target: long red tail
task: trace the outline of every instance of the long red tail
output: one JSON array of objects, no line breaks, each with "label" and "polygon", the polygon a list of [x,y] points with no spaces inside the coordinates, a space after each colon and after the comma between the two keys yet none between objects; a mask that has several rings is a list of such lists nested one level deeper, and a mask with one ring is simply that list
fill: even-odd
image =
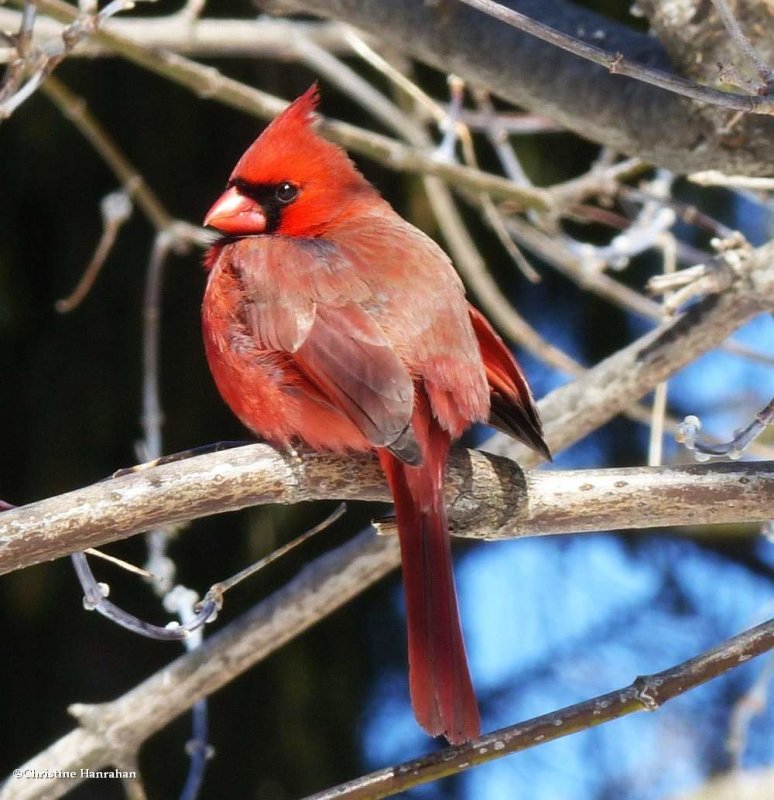
[{"label": "long red tail", "polygon": [[470,676],[462,635],[452,568],[450,540],[443,498],[443,475],[449,448],[449,435],[433,421],[427,423],[427,445],[424,449],[424,464],[419,468],[408,466],[383,449],[378,453],[393,495],[399,533],[407,614],[410,686],[413,709],[419,724],[432,736],[444,735],[451,744],[459,744],[477,737],[481,731],[478,706]]}]

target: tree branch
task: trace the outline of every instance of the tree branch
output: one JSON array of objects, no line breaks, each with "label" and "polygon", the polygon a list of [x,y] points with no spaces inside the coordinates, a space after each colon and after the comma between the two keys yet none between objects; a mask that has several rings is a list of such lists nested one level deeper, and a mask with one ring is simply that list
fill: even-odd
[{"label": "tree branch", "polygon": [[774,114],[774,105],[769,97],[747,95],[715,90],[658,69],[629,61],[619,52],[612,52],[563,33],[493,0],[457,0],[502,22],[576,55],[606,68],[610,73],[631,77],[694,100],[744,112],[767,114]]},{"label": "tree branch", "polygon": [[[518,186],[504,177],[436,159],[430,154],[390,138],[340,121],[322,118],[321,130],[330,138],[343,146],[396,170],[438,176],[452,185],[489,193],[495,199],[514,201],[520,207],[547,210],[553,206],[550,193],[540,188]],[[149,49],[141,42],[99,28],[89,37],[111,48],[118,55],[188,89],[201,97],[211,98],[262,119],[272,119],[287,106],[287,101],[222,75],[212,67],[199,64],[169,51]],[[79,17],[77,10],[61,0],[33,0],[40,11],[68,24]]]},{"label": "tree branch", "polygon": [[[288,584],[222,630],[207,639],[200,648],[179,658],[115,701],[98,705],[77,704],[69,708],[81,725],[19,768],[40,776],[35,780],[9,778],[0,788],[0,800],[54,799],[60,797],[81,783],[80,768],[97,769],[124,761],[138,750],[141,744],[200,699],[213,693],[368,587],[399,563],[398,537],[377,537],[367,532],[309,564]],[[61,777],[61,772],[77,772],[74,778]]]},{"label": "tree branch", "polygon": [[[292,459],[266,445],[256,444],[151,467],[4,513],[0,517],[0,574],[116,541],[157,526],[177,524],[205,516],[268,503],[293,503],[328,499],[386,501],[391,499],[376,459],[363,455],[354,458],[307,452]],[[774,462],[726,463],[649,468],[645,467],[549,472],[524,471],[513,461],[477,451],[455,450],[447,474],[447,499],[451,531],[459,536],[492,540],[531,535],[704,524],[764,522],[770,518],[774,484]]]},{"label": "tree branch", "polygon": [[[712,168],[745,175],[765,175],[771,171],[770,143],[774,137],[774,118],[748,116],[739,121],[732,140],[725,129],[730,112],[705,107],[654,86],[611,74],[605,69],[530,36],[469,7],[454,2],[432,3],[414,0],[293,0],[293,7],[325,17],[346,21],[444,72],[451,72],[531,111],[545,115],[589,139],[680,173]],[[600,43],[632,60],[668,70],[669,61],[657,40],[572,4],[553,0],[519,0],[518,8],[525,15],[589,43]]]},{"label": "tree branch", "polygon": [[507,755],[576,733],[639,711],[654,711],[666,702],[698,686],[722,675],[750,659],[774,649],[774,620],[769,620],[683,663],[655,674],[637,677],[631,685],[556,711],[489,733],[466,745],[446,748],[430,755],[371,773],[350,782],[310,796],[305,800],[377,800],[441,778],[456,774]]},{"label": "tree branch", "polygon": [[[126,17],[113,20],[104,26],[104,30],[135,40],[152,49],[162,48],[181,54],[203,58],[214,57],[257,57],[281,60],[297,60],[299,55],[297,43],[303,36],[334,53],[352,54],[352,48],[346,37],[347,26],[334,22],[307,22],[267,18],[223,19],[207,18],[190,20],[177,13],[160,17]],[[63,26],[53,19],[42,17],[35,24],[32,41],[33,46],[41,46],[47,40],[61,36]],[[114,50],[97,39],[89,39],[79,46],[71,56],[92,58],[116,55]],[[19,27],[21,13],[0,7],[0,30],[14,30]],[[13,59],[15,55],[11,48],[0,48],[0,63]]]}]

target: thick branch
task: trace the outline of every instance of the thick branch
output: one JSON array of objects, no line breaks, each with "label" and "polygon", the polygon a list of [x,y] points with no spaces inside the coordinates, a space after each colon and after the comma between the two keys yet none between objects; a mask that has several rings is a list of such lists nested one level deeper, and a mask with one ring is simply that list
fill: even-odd
[{"label": "thick branch", "polygon": [[457,0],[509,25],[551,44],[606,68],[611,73],[631,77],[694,100],[734,110],[755,113],[772,114],[774,108],[769,97],[717,90],[678,76],[671,72],[630,61],[619,52],[609,51],[596,45],[585,42],[575,36],[564,33],[493,0]]},{"label": "thick branch", "polygon": [[[256,444],[149,468],[3,513],[0,517],[0,574],[124,538],[144,530],[265,503],[290,503],[327,499],[386,501],[391,500],[376,458],[307,453],[291,459],[266,445]],[[525,472],[513,461],[477,451],[457,450],[448,469],[447,498],[452,533],[469,538],[500,539],[531,535],[718,523],[763,522],[770,518],[774,492],[774,462],[724,463],[671,467],[539,472]]]},{"label": "thick branch", "polygon": [[[731,138],[725,130],[730,114],[677,96],[656,87],[622,77],[514,29],[474,9],[455,2],[427,3],[420,0],[296,0],[293,5],[321,16],[347,21],[438,69],[454,73],[529,110],[548,116],[584,137],[681,173],[709,168],[749,175],[761,175],[771,173],[771,142],[774,137],[774,118],[748,116],[740,121]],[[558,30],[649,65],[668,68],[667,57],[655,38],[636,32],[589,11],[559,0],[511,0],[503,3]]]}]

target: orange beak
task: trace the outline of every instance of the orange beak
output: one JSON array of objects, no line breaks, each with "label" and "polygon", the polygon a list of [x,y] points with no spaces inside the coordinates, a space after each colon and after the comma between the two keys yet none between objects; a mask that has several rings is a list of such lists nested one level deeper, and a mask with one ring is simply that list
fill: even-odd
[{"label": "orange beak", "polygon": [[227,234],[246,235],[263,233],[266,228],[266,216],[260,207],[255,201],[239,192],[235,186],[224,192],[209,210],[204,220],[204,225],[213,227]]}]

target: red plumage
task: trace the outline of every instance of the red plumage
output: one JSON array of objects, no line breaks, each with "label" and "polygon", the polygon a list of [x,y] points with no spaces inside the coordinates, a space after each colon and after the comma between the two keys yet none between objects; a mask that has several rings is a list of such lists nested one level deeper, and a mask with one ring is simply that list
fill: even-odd
[{"label": "red plumage", "polygon": [[221,395],[244,424],[265,440],[286,447],[300,442],[315,449],[339,452],[376,450],[394,498],[401,548],[408,622],[411,697],[417,720],[429,733],[459,744],[479,735],[478,706],[469,673],[457,607],[442,481],[450,443],[474,422],[489,420],[549,457],[530,390],[513,356],[482,315],[467,303],[461,283],[446,255],[433,241],[397,215],[337,146],[321,138],[312,128],[318,92],[313,86],[272,122],[244,154],[233,171],[226,191],[211,209],[205,222],[226,234],[210,251],[205,262],[210,272],[203,308],[203,331],[208,362]]}]

